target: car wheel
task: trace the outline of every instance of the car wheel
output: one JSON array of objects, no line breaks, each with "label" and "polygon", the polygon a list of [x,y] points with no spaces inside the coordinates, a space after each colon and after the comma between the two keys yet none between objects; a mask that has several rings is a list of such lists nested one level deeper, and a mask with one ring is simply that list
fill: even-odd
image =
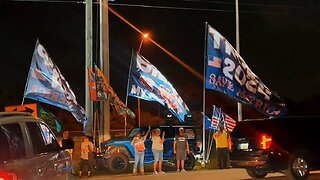
[{"label": "car wheel", "polygon": [[187,154],[187,158],[185,162],[185,169],[188,170],[192,170],[194,167],[196,163],[196,160],[193,154],[192,153],[188,153],[190,154]]},{"label": "car wheel", "polygon": [[309,174],[309,169],[307,161],[302,155],[294,155],[290,157],[287,173],[287,176],[291,179],[299,180],[303,180],[306,179]]},{"label": "car wheel", "polygon": [[263,167],[259,166],[255,166],[257,167],[247,168],[246,170],[249,176],[253,178],[264,178],[267,174],[266,170]]},{"label": "car wheel", "polygon": [[111,155],[107,162],[109,170],[114,173],[121,173],[126,171],[128,167],[129,163],[127,156],[123,154],[113,154],[115,155]]}]

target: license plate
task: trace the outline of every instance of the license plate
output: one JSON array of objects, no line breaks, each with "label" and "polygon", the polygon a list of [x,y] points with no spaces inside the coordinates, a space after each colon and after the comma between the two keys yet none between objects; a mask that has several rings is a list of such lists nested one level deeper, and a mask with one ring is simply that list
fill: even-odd
[{"label": "license plate", "polygon": [[241,143],[239,144],[238,145],[238,149],[243,150],[247,150],[249,145],[249,143]]}]

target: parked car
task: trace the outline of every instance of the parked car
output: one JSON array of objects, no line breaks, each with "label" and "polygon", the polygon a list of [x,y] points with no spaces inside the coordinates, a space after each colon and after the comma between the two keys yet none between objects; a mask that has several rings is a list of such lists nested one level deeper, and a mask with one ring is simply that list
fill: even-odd
[{"label": "parked car", "polygon": [[[70,179],[72,166],[70,154],[59,146],[55,136],[47,125],[40,119],[32,117],[29,113],[17,112],[0,112],[0,180],[16,180],[20,179],[27,180],[55,180]],[[69,146],[64,148],[70,148]]]},{"label": "parked car", "polygon": [[306,179],[310,171],[320,169],[320,158],[319,154],[320,150],[320,140],[319,128],[317,124],[320,118],[314,117],[287,117],[285,118],[264,119],[239,122],[231,135],[233,144],[230,157],[232,167],[245,168],[250,176],[254,178],[264,178],[268,173],[279,172],[286,173],[287,176],[292,179]]},{"label": "parked car", "polygon": [[[120,173],[126,171],[129,165],[134,163],[134,147],[130,144],[133,138],[137,132],[147,132],[147,128],[136,128],[131,131],[127,137],[117,138],[111,139],[105,142],[101,142],[102,153],[104,165],[111,171],[115,173]],[[188,138],[188,141],[191,153],[187,155],[187,159],[185,162],[185,169],[189,170],[193,169],[196,163],[195,156],[198,152],[197,152],[195,128],[193,126],[185,125],[173,125],[169,126],[160,126],[161,132],[165,131],[165,137],[163,159],[164,165],[174,167],[176,162],[173,147],[174,138],[178,133],[179,126],[184,128]],[[152,146],[151,135],[149,135],[145,142],[146,149],[145,154],[145,164],[150,164],[154,162],[154,157],[152,151]]]}]

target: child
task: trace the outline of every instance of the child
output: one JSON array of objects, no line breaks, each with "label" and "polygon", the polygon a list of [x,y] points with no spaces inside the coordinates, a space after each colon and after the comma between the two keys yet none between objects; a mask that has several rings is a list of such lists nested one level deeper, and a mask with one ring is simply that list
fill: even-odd
[{"label": "child", "polygon": [[140,171],[141,175],[144,175],[144,157],[145,145],[144,143],[149,133],[151,128],[150,129],[150,125],[147,132],[143,137],[141,137],[141,133],[139,132],[136,134],[131,143],[131,145],[133,145],[135,149],[135,161],[133,171],[133,175],[137,175],[137,168],[139,161],[140,163]]}]

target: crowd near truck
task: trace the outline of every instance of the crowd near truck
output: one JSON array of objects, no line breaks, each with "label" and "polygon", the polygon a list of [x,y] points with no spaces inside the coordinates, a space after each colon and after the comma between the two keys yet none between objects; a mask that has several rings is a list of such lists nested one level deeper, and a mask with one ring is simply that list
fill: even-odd
[{"label": "crowd near truck", "polygon": [[[128,136],[124,137],[113,138],[107,141],[101,143],[101,156],[105,167],[112,172],[117,173],[125,172],[128,169],[129,165],[134,163],[134,147],[130,144],[137,132],[139,132],[143,134],[147,132],[147,128],[135,128],[130,132]],[[168,167],[174,167],[176,163],[175,158],[173,147],[174,138],[178,133],[180,127],[183,127],[187,136],[190,149],[190,153],[187,155],[187,159],[185,162],[185,169],[189,170],[193,169],[196,163],[195,157],[198,153],[198,149],[196,143],[196,135],[194,126],[188,125],[165,125],[163,126],[155,127],[151,129],[151,131],[156,128],[160,128],[161,132],[165,132],[165,136],[163,158],[164,165]],[[146,148],[145,153],[145,164],[150,164],[154,162],[154,159],[151,147],[152,149],[151,133],[146,140],[145,143]]]}]

